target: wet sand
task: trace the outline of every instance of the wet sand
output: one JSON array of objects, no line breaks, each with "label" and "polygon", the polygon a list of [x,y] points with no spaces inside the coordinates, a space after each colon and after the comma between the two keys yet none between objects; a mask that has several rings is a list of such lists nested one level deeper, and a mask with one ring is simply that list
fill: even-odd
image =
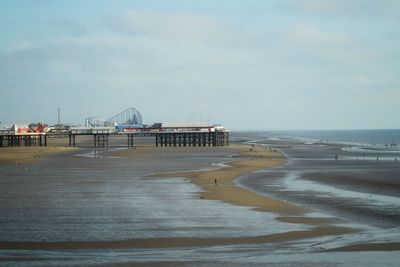
[{"label": "wet sand", "polygon": [[[142,248],[146,249],[219,246],[229,245],[277,243],[321,237],[336,236],[357,233],[358,229],[338,225],[344,222],[338,218],[327,218],[308,215],[310,211],[294,201],[289,202],[261,194],[239,185],[236,179],[263,169],[278,169],[287,163],[287,159],[279,152],[259,147],[233,145],[228,148],[157,148],[150,146],[142,146],[132,149],[108,153],[108,155],[120,157],[129,164],[129,160],[140,160],[141,164],[155,160],[161,164],[167,159],[166,165],[159,168],[162,172],[150,165],[158,175],[149,176],[145,179],[165,177],[170,178],[182,177],[189,180],[204,191],[193,194],[197,198],[201,198],[201,201],[214,200],[221,201],[235,205],[249,207],[262,212],[272,213],[276,215],[275,220],[285,223],[302,225],[308,229],[282,232],[265,235],[232,237],[217,236],[213,237],[163,237],[141,238],[114,239],[110,241],[66,241],[42,242],[20,241],[0,242],[0,249],[9,250],[53,250],[98,249],[132,249]],[[219,154],[224,156],[228,151],[232,154],[226,167],[210,170],[182,172],[176,170],[187,169],[183,162],[188,155],[194,155],[200,151],[206,157]],[[358,244],[338,247],[325,251],[330,252],[343,251],[398,250],[400,244],[393,242],[386,243]],[[68,161],[61,158],[57,162],[61,167],[66,163],[74,167],[80,164],[93,164],[89,159],[76,159]],[[111,161],[105,158],[94,166],[105,169],[118,163],[119,158]],[[104,180],[89,180],[94,185],[109,182],[110,177],[104,177]],[[53,156],[59,152],[70,151],[51,148],[49,152],[43,151],[43,155],[51,152]],[[92,192],[92,186],[86,186],[94,197],[100,193]],[[167,165],[173,172],[163,173]],[[82,188],[81,181],[76,181],[77,187]],[[171,162],[183,161],[176,165],[171,165]],[[111,188],[107,186],[102,194]],[[72,184],[71,180],[66,184]]]},{"label": "wet sand", "polygon": [[262,236],[255,236],[232,238],[219,237],[211,238],[186,238],[182,237],[137,239],[114,241],[97,241],[87,242],[83,241],[71,242],[0,242],[0,249],[11,250],[29,249],[62,250],[89,249],[123,249],[144,248],[148,249],[153,248],[193,247],[202,246],[219,246],[245,244],[256,244],[273,243],[298,240],[300,239],[311,238],[350,233],[355,232],[351,229],[346,227],[321,227],[308,230],[294,231],[283,233],[274,234]]},{"label": "wet sand", "polygon": [[0,150],[0,165],[26,164],[35,162],[41,160],[54,154],[71,151],[77,151],[79,148],[65,147],[2,147]]},{"label": "wet sand", "polygon": [[202,188],[205,192],[199,194],[201,198],[216,200],[220,200],[237,205],[253,207],[257,210],[268,212],[287,213],[302,214],[303,209],[295,205],[257,194],[245,188],[237,186],[234,182],[237,177],[262,169],[280,166],[286,163],[286,159],[278,152],[273,152],[257,147],[243,146],[238,145],[231,147],[238,151],[240,160],[235,161],[228,163],[230,167],[225,167],[220,169],[201,172],[182,172],[156,175],[151,177],[182,177],[191,179],[191,181]]},{"label": "wet sand", "polygon": [[[342,222],[338,219],[332,218],[310,217],[306,216],[307,210],[294,204],[262,195],[243,187],[238,186],[234,181],[239,177],[262,169],[278,167],[287,163],[286,158],[279,152],[275,150],[269,150],[263,147],[255,146],[236,145],[232,147],[238,151],[237,161],[226,163],[230,166],[215,170],[192,172],[181,172],[155,175],[150,177],[182,177],[189,178],[195,184],[201,187],[205,191],[198,194],[200,198],[205,199],[219,200],[236,205],[251,207],[258,211],[267,212],[273,212],[282,215],[276,220],[289,223],[305,224],[311,226],[325,226],[313,229],[318,232],[320,236],[356,232],[358,230],[352,228],[335,226],[335,224]],[[287,241],[294,237],[292,232],[284,233],[278,235],[282,241]],[[310,238],[314,237],[314,231],[303,231],[300,238]],[[263,237],[259,240],[265,240]]]},{"label": "wet sand", "polygon": [[[334,234],[338,235],[357,232],[357,229],[344,227],[338,227],[334,225],[345,222],[338,218],[333,218],[311,217],[306,215],[307,210],[300,206],[284,201],[261,195],[242,187],[237,186],[235,181],[238,177],[263,169],[278,167],[287,163],[286,159],[280,152],[268,150],[265,147],[236,145],[235,147],[238,151],[240,160],[228,163],[229,167],[203,172],[182,172],[156,175],[152,177],[183,177],[191,179],[191,181],[202,188],[205,192],[199,193],[200,198],[218,200],[224,201],[236,205],[245,206],[249,206],[259,211],[278,213],[280,216],[275,219],[288,223],[304,224],[317,227],[321,236]],[[385,251],[400,250],[400,243],[367,243],[345,246],[325,251],[327,252],[342,251],[372,251],[376,250]],[[283,233],[278,235],[282,238],[282,241],[289,240],[293,233]],[[312,238],[312,232],[303,232],[302,238]],[[376,185],[371,182],[370,186]]]},{"label": "wet sand", "polygon": [[400,242],[396,243],[397,242],[393,242],[391,243],[375,243],[361,244],[357,244],[339,247],[332,249],[325,250],[325,252],[342,252],[373,251],[395,251],[400,250]]},{"label": "wet sand", "polygon": [[[325,252],[376,251],[388,251],[399,250],[399,240],[398,229],[400,218],[398,206],[400,165],[396,159],[400,154],[389,151],[375,151],[368,153],[364,151],[355,149],[350,150],[342,144],[318,143],[307,143],[293,139],[269,139],[258,136],[251,136],[266,146],[277,147],[284,153],[288,160],[288,164],[279,169],[272,169],[250,175],[243,178],[239,182],[260,193],[291,202],[315,211],[321,211],[335,217],[334,221],[348,223],[359,226],[362,230],[357,234],[347,238],[347,242],[339,243],[325,244],[332,249],[320,249]],[[277,220],[294,223],[293,219],[282,217]],[[302,218],[299,223],[307,222]],[[337,154],[339,159],[334,160]]]}]

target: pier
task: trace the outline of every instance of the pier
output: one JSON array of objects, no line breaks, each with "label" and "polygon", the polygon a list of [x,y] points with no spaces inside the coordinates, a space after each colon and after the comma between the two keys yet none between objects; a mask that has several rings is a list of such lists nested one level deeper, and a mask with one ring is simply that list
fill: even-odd
[{"label": "pier", "polygon": [[[71,147],[79,147],[80,145],[77,137],[87,137],[92,140],[91,142],[93,148],[107,148],[111,146],[112,140],[118,137],[126,138],[126,147],[134,147],[136,138],[150,137],[154,137],[154,145],[157,147],[204,147],[229,146],[229,131],[200,131],[196,130],[190,131],[179,131],[151,130],[153,131],[145,130],[130,132],[117,132],[113,129],[94,129],[74,129],[66,134],[60,135],[48,134],[44,133],[38,134],[0,134],[0,147],[38,146],[48,146],[48,138],[55,139],[60,138],[67,138],[65,145]],[[85,143],[90,143],[87,139]]]},{"label": "pier", "polygon": [[26,134],[0,134],[0,147],[9,147],[28,146],[47,146],[47,134],[43,133],[30,133]]},{"label": "pier", "polygon": [[146,130],[121,132],[114,132],[106,130],[96,131],[97,130],[89,131],[77,131],[75,130],[68,134],[69,142],[69,146],[73,147],[78,146],[76,140],[77,136],[88,136],[93,139],[93,147],[98,148],[109,148],[112,137],[119,136],[126,136],[126,147],[135,147],[135,138],[153,137],[155,146],[159,147],[206,147],[225,146],[229,145],[229,131],[203,131],[203,132],[195,130],[191,131],[180,131],[150,130]]},{"label": "pier", "polygon": [[62,142],[65,142],[65,146],[73,147],[82,146],[83,141],[85,147],[106,148],[112,146],[112,141],[119,141],[119,146],[121,146],[121,137],[126,138],[123,146],[131,147],[135,147],[135,142],[138,138],[149,137],[153,138],[155,147],[207,147],[225,146],[229,145],[229,131],[220,125],[199,122],[157,123],[150,125],[144,125],[142,122],[142,117],[139,111],[134,108],[129,108],[104,121],[98,120],[94,117],[85,118],[85,126],[65,127],[61,127],[60,123],[51,130],[47,125],[41,122],[35,124],[25,125],[15,125],[5,130],[0,130],[0,147],[37,146],[48,146],[48,138],[52,140],[58,139],[57,144],[63,146]]},{"label": "pier", "polygon": [[199,147],[204,146],[202,147],[211,146],[225,146],[229,145],[229,133],[227,132],[180,132],[176,133],[174,132],[170,133],[155,133],[156,142],[156,146],[164,147],[171,146],[175,147],[179,147],[183,146],[184,147],[189,146],[194,147],[198,146]]}]

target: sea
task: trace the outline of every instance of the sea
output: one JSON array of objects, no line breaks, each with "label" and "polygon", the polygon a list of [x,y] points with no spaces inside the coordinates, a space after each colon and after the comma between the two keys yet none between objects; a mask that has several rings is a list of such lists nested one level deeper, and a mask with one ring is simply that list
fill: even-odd
[{"label": "sea", "polygon": [[360,144],[368,146],[372,145],[393,147],[400,146],[400,129],[377,129],[375,130],[327,130],[289,131],[274,131],[266,133],[272,136],[283,138],[292,138],[301,140],[316,141],[320,141],[336,143],[347,144]]}]

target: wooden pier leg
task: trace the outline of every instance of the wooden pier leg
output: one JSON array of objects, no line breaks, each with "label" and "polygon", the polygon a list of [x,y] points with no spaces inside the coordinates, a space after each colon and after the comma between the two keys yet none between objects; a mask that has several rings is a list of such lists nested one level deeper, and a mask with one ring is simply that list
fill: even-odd
[{"label": "wooden pier leg", "polygon": [[187,135],[185,132],[183,135],[183,146],[186,147],[187,143]]},{"label": "wooden pier leg", "polygon": [[175,148],[177,145],[177,141],[176,143],[177,139],[177,136],[176,135],[178,134],[174,133],[173,136],[173,144]]},{"label": "wooden pier leg", "polygon": [[157,132],[155,136],[156,147],[158,147],[159,143],[159,139],[157,138],[159,138],[159,134]]},{"label": "wooden pier leg", "polygon": [[212,146],[216,146],[217,145],[216,142],[216,133],[215,131],[212,135]]},{"label": "wooden pier leg", "polygon": [[170,148],[171,144],[171,134],[167,134],[166,139],[167,146],[169,146]]}]

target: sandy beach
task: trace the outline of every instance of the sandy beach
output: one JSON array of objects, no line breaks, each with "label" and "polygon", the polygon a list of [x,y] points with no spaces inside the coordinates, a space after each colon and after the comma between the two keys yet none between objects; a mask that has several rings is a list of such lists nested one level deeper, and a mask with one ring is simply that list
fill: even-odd
[{"label": "sandy beach", "polygon": [[77,151],[79,148],[65,147],[0,147],[0,165],[19,164],[17,165],[32,163],[37,161],[42,160],[54,154],[71,151]]}]

